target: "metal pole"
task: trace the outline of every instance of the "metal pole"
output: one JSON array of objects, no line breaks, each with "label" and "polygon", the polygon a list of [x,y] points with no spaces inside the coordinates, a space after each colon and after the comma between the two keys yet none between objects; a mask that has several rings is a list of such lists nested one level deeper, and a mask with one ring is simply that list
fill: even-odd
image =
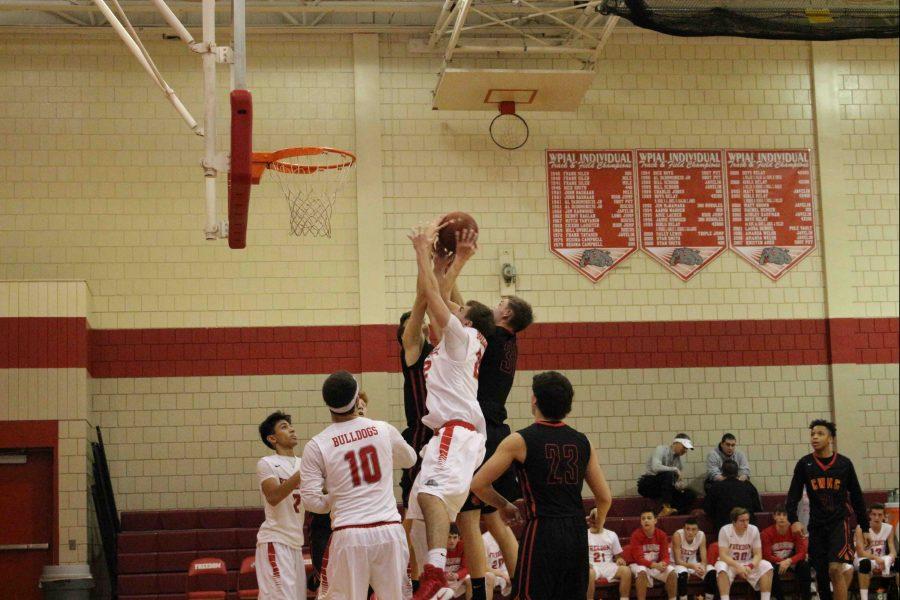
[{"label": "metal pole", "polygon": [[151,0],[161,14],[169,26],[173,28],[179,37],[190,46],[194,44],[194,38],[169,7],[164,0]]},{"label": "metal pole", "polygon": [[204,78],[204,122],[206,134],[204,141],[204,157],[203,164],[205,179],[206,215],[205,236],[207,240],[216,240],[218,231],[216,203],[216,179],[217,171],[215,167],[216,149],[215,143],[216,133],[215,123],[216,109],[215,7],[215,0],[202,0],[202,31],[204,51],[202,55],[202,62]]}]

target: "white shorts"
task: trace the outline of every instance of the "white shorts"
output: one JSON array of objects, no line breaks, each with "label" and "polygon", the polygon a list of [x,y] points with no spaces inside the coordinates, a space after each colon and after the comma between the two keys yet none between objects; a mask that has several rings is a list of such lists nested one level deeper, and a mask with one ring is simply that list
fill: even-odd
[{"label": "white shorts", "polygon": [[[686,572],[691,574],[691,576],[696,577],[694,570],[684,566],[676,565],[674,569],[677,575]],[[715,568],[711,565],[706,565],[705,573],[711,572]],[[691,564],[699,564],[697,563],[688,563]]]},{"label": "white shorts", "polygon": [[[877,572],[886,574],[889,573],[894,560],[892,556],[885,556],[879,557],[878,564],[879,567],[882,561],[884,561],[884,567],[882,570],[878,570]],[[854,559],[853,566],[858,573],[859,569],[859,564],[862,559],[859,556]],[[873,559],[873,573],[876,573],[876,564]]]},{"label": "white shorts", "polygon": [[421,468],[411,490],[406,518],[411,519],[423,519],[422,512],[418,502],[418,494],[424,492],[441,498],[445,503],[450,521],[454,521],[469,494],[471,482],[475,471],[482,463],[485,453],[485,436],[479,432],[459,426],[442,427],[431,439],[421,452],[423,458]]},{"label": "white shorts", "polygon": [[647,572],[649,583],[648,587],[652,588],[655,580],[665,583],[670,575],[674,570],[670,564],[663,570],[652,569],[635,563],[629,565],[635,579],[641,572]]},{"label": "white shorts", "polygon": [[380,600],[408,600],[412,594],[411,584],[407,572],[409,553],[405,532],[400,523],[366,527],[340,528],[332,533],[323,560],[323,574],[318,594],[319,600],[354,600],[367,598],[367,590],[370,585]]},{"label": "white shorts", "polygon": [[306,575],[304,559],[301,549],[292,547],[276,542],[265,542],[257,545],[255,557],[255,567],[259,593],[259,600],[306,600]]},{"label": "white shorts", "polygon": [[[765,560],[761,560],[758,566],[750,571],[747,581],[755,591],[759,591],[759,581],[765,574],[773,569],[772,564]],[[727,574],[730,584],[734,581],[736,574],[733,568],[728,565],[723,561],[716,561],[715,566],[716,572],[722,572]]]},{"label": "white shorts", "polygon": [[593,571],[595,580],[602,578],[609,582],[617,581],[617,577],[616,577],[619,566],[617,563],[605,562],[600,562],[598,563],[592,562],[591,567]]}]

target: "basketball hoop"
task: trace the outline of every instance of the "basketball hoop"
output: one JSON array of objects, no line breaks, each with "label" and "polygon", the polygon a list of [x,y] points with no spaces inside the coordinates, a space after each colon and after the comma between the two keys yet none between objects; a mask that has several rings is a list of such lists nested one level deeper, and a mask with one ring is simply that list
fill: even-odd
[{"label": "basketball hoop", "polygon": [[508,150],[515,150],[523,146],[529,138],[529,129],[526,121],[515,112],[515,102],[507,100],[499,102],[499,112],[490,123],[489,130],[492,140],[498,147]]},{"label": "basketball hoop", "polygon": [[346,183],[356,161],[356,156],[348,151],[325,147],[294,147],[267,153],[254,152],[252,156],[252,182],[258,184],[264,170],[270,170],[281,188],[289,207],[290,215],[290,233],[296,236],[331,237],[331,217],[336,195]]}]

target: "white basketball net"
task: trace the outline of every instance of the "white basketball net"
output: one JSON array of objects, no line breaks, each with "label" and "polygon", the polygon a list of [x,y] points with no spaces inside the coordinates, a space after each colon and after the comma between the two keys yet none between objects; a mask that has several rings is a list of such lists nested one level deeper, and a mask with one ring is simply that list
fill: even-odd
[{"label": "white basketball net", "polygon": [[302,156],[282,158],[279,162],[296,167],[296,172],[290,173],[273,168],[269,169],[279,184],[287,201],[290,213],[290,233],[295,236],[332,237],[331,220],[336,196],[348,180],[354,164],[347,164],[347,158],[340,154],[324,150],[320,153]]}]

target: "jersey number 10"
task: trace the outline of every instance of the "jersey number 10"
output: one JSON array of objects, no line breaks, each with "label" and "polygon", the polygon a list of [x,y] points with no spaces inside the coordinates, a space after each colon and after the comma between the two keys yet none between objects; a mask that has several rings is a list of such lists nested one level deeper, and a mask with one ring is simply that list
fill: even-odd
[{"label": "jersey number 10", "polygon": [[352,482],[354,487],[359,487],[363,481],[369,484],[380,481],[381,477],[381,471],[375,446],[369,445],[360,449],[358,453],[351,450],[345,454],[344,458],[348,463],[351,475]]}]

